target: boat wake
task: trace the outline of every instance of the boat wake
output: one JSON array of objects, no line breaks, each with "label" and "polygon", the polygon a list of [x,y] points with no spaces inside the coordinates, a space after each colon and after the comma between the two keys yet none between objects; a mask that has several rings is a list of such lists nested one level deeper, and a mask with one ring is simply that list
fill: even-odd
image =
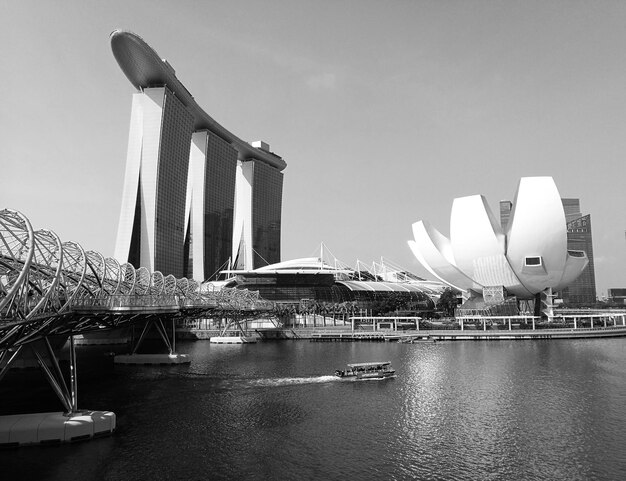
[{"label": "boat wake", "polygon": [[333,382],[341,379],[333,375],[326,375],[324,376],[307,377],[289,378],[276,378],[252,380],[248,382],[251,386],[268,387],[275,387],[295,385],[315,384]]}]

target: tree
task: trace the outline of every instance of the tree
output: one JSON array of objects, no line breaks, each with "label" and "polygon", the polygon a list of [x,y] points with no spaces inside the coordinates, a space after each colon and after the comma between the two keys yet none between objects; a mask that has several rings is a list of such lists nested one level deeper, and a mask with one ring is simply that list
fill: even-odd
[{"label": "tree", "polygon": [[454,316],[454,311],[458,304],[458,297],[457,299],[458,291],[451,288],[445,288],[436,304],[437,309],[442,311],[445,315],[450,316]]}]

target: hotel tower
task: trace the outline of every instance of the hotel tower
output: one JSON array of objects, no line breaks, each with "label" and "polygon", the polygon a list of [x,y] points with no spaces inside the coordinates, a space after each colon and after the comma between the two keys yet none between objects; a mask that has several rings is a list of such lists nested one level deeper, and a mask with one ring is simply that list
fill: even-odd
[{"label": "hotel tower", "polygon": [[252,269],[280,261],[281,215],[284,160],[270,151],[269,145],[264,142],[247,143],[229,132],[201,109],[189,92],[177,78],[172,67],[138,36],[130,32],[116,30],[110,35],[113,53],[122,70],[137,90],[133,95],[124,189],[115,252],[117,260],[179,277],[185,276],[202,282],[228,266],[244,269]]}]

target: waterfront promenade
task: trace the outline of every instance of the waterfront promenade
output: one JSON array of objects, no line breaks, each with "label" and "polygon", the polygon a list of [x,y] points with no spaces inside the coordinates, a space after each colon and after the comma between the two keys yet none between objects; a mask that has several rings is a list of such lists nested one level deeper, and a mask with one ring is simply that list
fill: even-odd
[{"label": "waterfront promenade", "polygon": [[[352,330],[343,326],[319,328],[283,328],[250,330],[249,334],[260,340],[300,340],[326,342],[392,342],[457,341],[533,340],[626,337],[626,326],[622,325],[609,326],[566,328],[518,329],[507,330],[501,329],[429,329],[396,331],[388,330]],[[219,330],[194,329],[183,328],[177,330],[177,336],[183,339],[207,340],[220,334]]]}]

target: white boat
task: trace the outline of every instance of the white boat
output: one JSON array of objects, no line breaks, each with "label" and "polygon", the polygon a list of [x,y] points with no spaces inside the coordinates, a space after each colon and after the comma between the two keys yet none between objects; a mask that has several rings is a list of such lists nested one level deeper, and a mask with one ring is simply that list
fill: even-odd
[{"label": "white boat", "polygon": [[239,344],[256,343],[257,341],[256,337],[250,336],[245,336],[241,335],[239,336],[224,336],[210,337],[210,343],[219,344]]},{"label": "white boat", "polygon": [[430,336],[425,337],[415,336],[410,336],[408,337],[402,337],[398,339],[399,344],[400,343],[435,343],[436,339]]},{"label": "white boat", "polygon": [[371,362],[347,364],[347,370],[335,370],[335,376],[342,378],[354,378],[359,380],[387,378],[395,376],[395,371],[390,362],[387,361],[382,362]]}]

